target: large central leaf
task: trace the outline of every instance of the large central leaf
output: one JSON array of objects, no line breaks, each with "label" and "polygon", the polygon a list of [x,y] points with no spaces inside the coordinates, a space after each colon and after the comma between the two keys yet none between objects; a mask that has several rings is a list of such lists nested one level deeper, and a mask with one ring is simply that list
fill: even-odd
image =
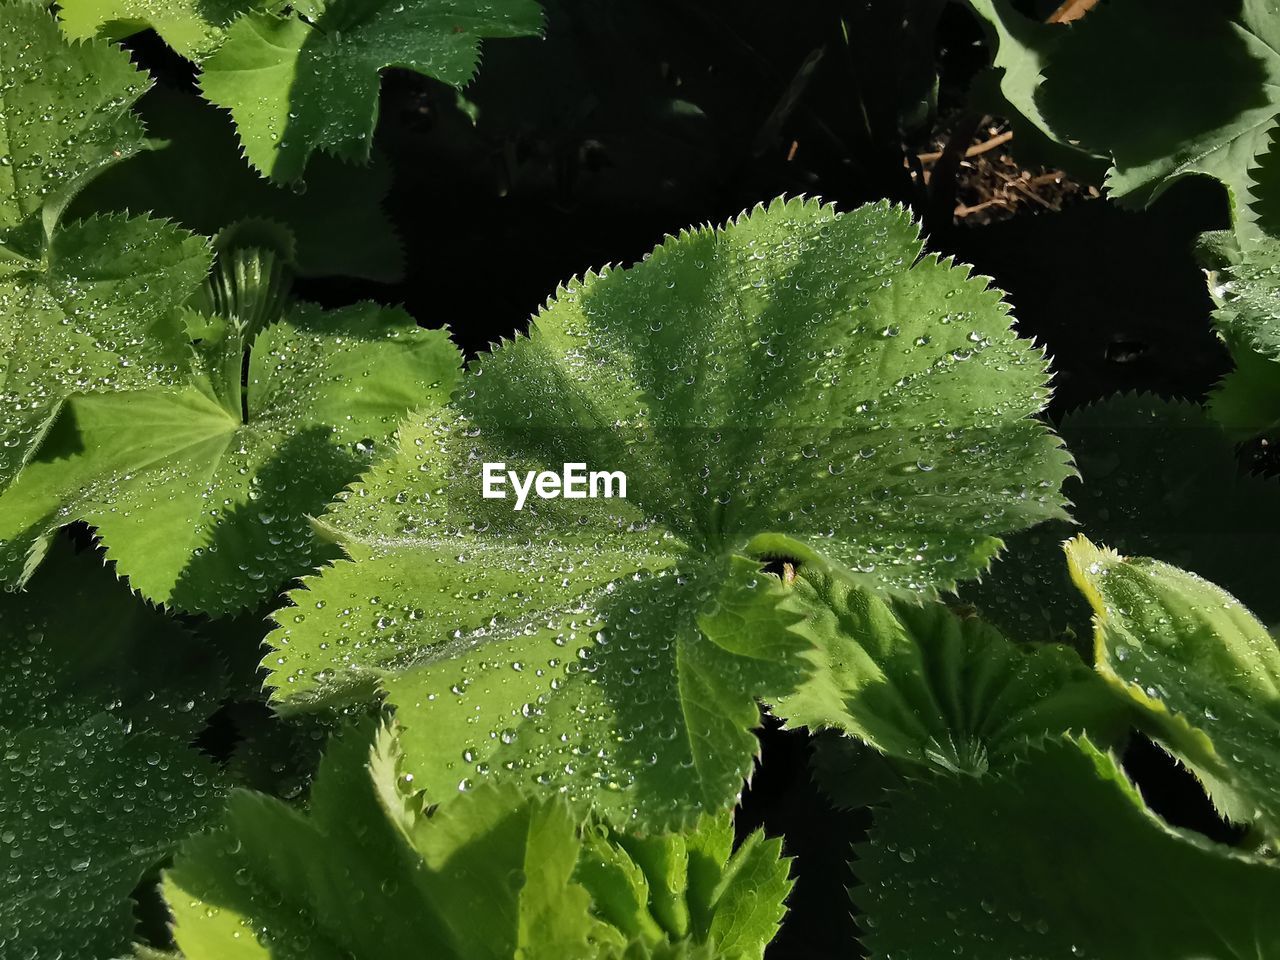
[{"label": "large central leaf", "polygon": [[[1069,469],[1055,437],[1031,418],[1047,397],[1044,357],[1014,334],[999,294],[961,269],[922,253],[917,230],[903,211],[879,204],[841,216],[817,203],[794,201],[760,208],[719,230],[702,229],[671,238],[632,269],[608,271],[562,287],[524,336],[474,363],[451,409],[403,428],[398,456],[376,468],[323,520],[351,555],[291,596],[297,608],[281,610],[267,661],[276,698],[287,707],[356,696],[379,682],[399,711],[410,766],[434,798],[492,779],[518,778],[593,800],[612,816],[663,827],[730,804],[751,768],[758,697],[785,695],[804,672],[806,641],[780,627],[796,616],[754,600],[773,580],[759,574],[760,560],[811,548],[840,563],[843,575],[871,588],[915,597],[979,573],[1001,546],[997,535],[1061,513],[1058,486]],[[578,463],[627,475],[627,499],[531,500],[516,512],[513,501],[481,498],[483,462],[527,471]]]}]

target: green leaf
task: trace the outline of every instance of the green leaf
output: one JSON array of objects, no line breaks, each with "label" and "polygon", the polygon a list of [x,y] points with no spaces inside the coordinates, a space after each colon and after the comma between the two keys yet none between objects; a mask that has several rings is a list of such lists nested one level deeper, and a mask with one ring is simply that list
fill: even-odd
[{"label": "green leaf", "polygon": [[[0,340],[7,354],[0,378],[0,491],[14,479],[40,442],[69,396],[101,396],[156,386],[176,385],[185,379],[191,349],[177,310],[195,291],[209,269],[210,255],[206,242],[164,222],[111,215],[74,223],[55,231],[41,264],[0,277]],[[8,567],[23,560],[10,548],[0,547],[0,563]]]},{"label": "green leaf", "polygon": [[25,0],[0,2],[0,191],[0,371],[0,491],[11,482],[70,393],[127,389],[173,380],[185,355],[181,324],[171,317],[208,270],[208,254],[202,241],[168,225],[143,219],[101,218],[56,229],[69,199],[93,176],[141,147],[143,129],[128,107],[148,86],[121,51],[100,43],[67,45],[45,7]]},{"label": "green leaf", "polygon": [[814,781],[834,808],[843,811],[851,811],[880,804],[888,791],[902,788],[905,780],[915,769],[896,763],[863,742],[830,729],[812,739],[813,749],[811,764]]},{"label": "green leaf", "polygon": [[542,12],[534,0],[308,0],[283,17],[267,13],[248,13],[233,23],[222,46],[205,63],[200,85],[207,99],[232,113],[248,160],[271,179],[285,182],[300,178],[312,153],[323,151],[353,162],[368,160],[374,129],[381,69],[395,66],[459,87],[470,81],[478,62],[480,38],[536,35],[542,28]]},{"label": "green leaf", "polygon": [[905,601],[886,602],[815,562],[806,562],[794,583],[788,607],[805,611],[805,618],[792,629],[811,638],[817,667],[809,680],[793,694],[775,700],[773,710],[790,724],[818,730],[830,726],[860,739],[893,759],[974,774],[1007,763],[1025,741],[1071,730],[1095,732],[1110,740],[1128,728],[1121,704],[1071,649],[1053,644],[1030,649],[1009,643],[995,628],[976,618],[958,616],[941,603],[920,605]]},{"label": "green leaf", "polygon": [[64,33],[72,39],[83,40],[98,36],[122,39],[147,29],[153,29],[168,45],[187,58],[197,60],[215,50],[224,37],[227,29],[239,14],[269,6],[262,0],[64,0],[59,5],[59,19]]},{"label": "green leaf", "polygon": [[130,893],[187,833],[203,826],[220,808],[220,779],[214,767],[186,746],[218,701],[224,680],[217,662],[175,623],[136,601],[91,552],[76,557],[64,541],[25,594],[0,594],[0,630],[6,641],[0,655],[3,695],[0,699],[0,831],[0,942],[7,957],[92,957],[120,955],[135,929]]},{"label": "green leaf", "polygon": [[591,956],[588,944],[601,925],[590,916],[587,892],[572,879],[579,848],[575,824],[562,800],[535,802],[487,788],[462,797],[426,817],[418,797],[405,791],[396,744],[388,728],[381,728],[370,752],[366,728],[358,727],[332,742],[304,814],[266,796],[241,792],[232,795],[223,829],[189,841],[166,876],[164,890],[174,917],[173,935],[187,960],[375,958],[397,956],[444,956],[455,958]]},{"label": "green leaf", "polygon": [[[841,215],[814,202],[778,201],[725,226],[681,233],[630,269],[608,271],[562,287],[524,336],[475,361],[451,411],[403,428],[397,457],[374,468],[322,521],[350,555],[291,596],[296,608],[279,610],[267,660],[275,697],[286,709],[365,696],[378,684],[396,707],[415,780],[436,800],[486,780],[518,779],[589,800],[612,817],[660,830],[730,806],[752,764],[757,698],[777,698],[791,690],[803,672],[805,639],[782,628],[795,616],[758,600],[760,560],[815,549],[841,565],[844,575],[870,588],[917,597],[979,573],[1001,546],[998,534],[1062,514],[1057,488],[1069,469],[1056,438],[1030,417],[1046,400],[1044,358],[1014,333],[999,294],[961,268],[922,254],[917,230],[903,211],[881,204]],[[531,500],[517,512],[511,500],[481,498],[483,462],[543,470],[574,462],[627,475],[627,499]]]},{"label": "green leaf", "polygon": [[1220,811],[1239,823],[1258,823],[1270,838],[1280,837],[1280,655],[1275,638],[1234,598],[1216,586],[1192,574],[1147,558],[1124,558],[1081,537],[1066,545],[1072,577],[1095,611],[1096,669],[1143,712],[1154,735],[1201,777]]},{"label": "green leaf", "polygon": [[1276,592],[1272,561],[1280,527],[1280,483],[1241,472],[1232,440],[1198,405],[1146,395],[1119,395],[1069,413],[1057,427],[1075,459],[1081,478],[1069,480],[1063,489],[1074,505],[1075,525],[1063,522],[1046,524],[1011,538],[1008,550],[981,583],[965,586],[960,595],[1013,638],[1034,640],[1071,639],[1085,649],[1092,634],[1090,609],[1071,584],[1060,545],[1079,531],[1126,554],[1150,556],[1195,572],[1226,587],[1268,622],[1280,622],[1280,596]]},{"label": "green leaf", "polygon": [[576,876],[591,895],[595,913],[620,931],[631,944],[657,951],[664,944],[685,943],[707,945],[709,956],[759,960],[778,928],[791,887],[790,860],[781,856],[781,841],[766,839],[762,831],[752,832],[735,851],[732,817],[728,813],[703,817],[690,832],[642,837],[629,836],[598,824],[588,826]]},{"label": "green leaf", "polygon": [[1058,133],[1114,160],[1106,182],[1112,196],[1137,205],[1149,204],[1174,182],[1193,173],[1213,177],[1227,186],[1238,226],[1250,222],[1249,170],[1268,143],[1280,104],[1280,22],[1268,5],[1250,0],[1229,13],[1232,4],[1188,0],[1130,0],[1100,5],[1072,27],[1069,41],[1062,44],[1046,68],[1038,102]]},{"label": "green leaf", "polygon": [[[405,312],[364,304],[327,312],[303,303],[253,337],[253,329],[208,332],[200,343],[204,361],[191,387],[74,397],[17,482],[0,499],[0,541],[7,541],[8,578],[22,581],[21,563],[34,567],[49,532],[75,519],[91,523],[110,550],[119,573],[148,598],[182,609],[220,614],[255,605],[273,594],[284,580],[313,566],[321,556],[307,520],[367,465],[373,452],[391,436],[400,417],[417,403],[442,403],[455,385],[459,357],[444,331],[420,329]],[[234,312],[254,309],[254,297],[275,295],[250,284],[226,308]],[[247,389],[241,389],[241,369],[247,369]]]},{"label": "green leaf", "polygon": [[1269,907],[1280,897],[1280,871],[1270,864],[1167,826],[1147,810],[1112,758],[1084,742],[1056,741],[1034,751],[1014,769],[986,777],[940,777],[897,795],[877,813],[871,842],[857,848],[855,902],[863,912],[864,944],[872,958],[931,959],[950,955],[1029,958],[1080,957],[1102,960],[1169,960],[1173,958],[1269,957],[1280,951],[1280,914]]},{"label": "green leaf", "polygon": [[[1280,240],[1262,238],[1244,246],[1239,261],[1231,265],[1223,272],[1220,295],[1223,301],[1214,314],[1215,324],[1229,344],[1239,344],[1270,360],[1280,360]],[[1280,367],[1275,373],[1280,380]]]},{"label": "green leaf", "polygon": [[[135,599],[106,566],[90,554],[76,556],[69,543],[60,539],[25,592],[4,594],[0,606],[0,633],[7,639],[0,651],[0,727],[14,729],[32,726],[74,727],[107,712],[132,729],[163,731],[185,741],[194,738],[225,693],[225,670],[207,645],[199,642],[178,623]],[[95,629],[85,630],[85,616],[91,610]]]},{"label": "green leaf", "polygon": [[991,112],[1007,117],[1015,130],[1015,145],[1024,163],[1028,154],[1037,155],[1048,161],[1066,160],[1074,168],[1087,169],[1096,161],[1066,141],[1043,114],[1036,95],[1043,80],[1042,72],[1063,44],[1069,41],[1071,28],[1034,19],[1019,11],[1010,0],[968,0],[968,5],[985,26],[993,52],[991,68],[996,76],[980,75],[971,86],[970,99],[976,97]]},{"label": "green leaf", "polygon": [[1236,360],[1236,369],[1217,386],[1209,401],[1211,413],[1235,439],[1242,440],[1275,432],[1280,418],[1280,240],[1263,237],[1243,245],[1237,258],[1219,273],[1220,284],[1215,290],[1219,303],[1213,320]]},{"label": "green leaf", "polygon": [[26,245],[52,230],[63,208],[89,178],[142,147],[143,128],[128,108],[149,86],[149,80],[133,68],[126,53],[101,42],[71,46],[63,39],[45,4],[30,0],[3,0],[0,4],[0,170],[0,277],[9,271],[5,246],[23,245],[24,256],[39,256]]},{"label": "green leaf", "polygon": [[[330,743],[305,814],[263,795],[235,793],[222,830],[190,840],[165,878],[165,894],[174,915],[174,937],[188,960],[270,957],[274,960],[426,955],[459,958],[663,957],[698,956],[728,960],[758,960],[775,933],[791,885],[779,842],[754,833],[734,852],[731,817],[707,819],[686,835],[635,837],[574,819],[562,798],[532,799],[518,791],[485,786],[451,800],[431,813],[400,768],[401,758],[394,728],[380,726],[370,751],[368,723],[348,730]],[[477,935],[477,918],[484,918],[484,935]]]},{"label": "green leaf", "polygon": [[1235,351],[1236,367],[1217,384],[1208,400],[1208,410],[1228,436],[1239,442],[1262,436],[1272,437],[1280,433],[1280,368],[1275,361],[1242,348]]},{"label": "green leaf", "polygon": [[0,733],[0,844],[7,866],[0,883],[0,942],[16,956],[102,956],[125,947],[135,926],[130,895],[141,880],[187,834],[211,821],[220,805],[217,773],[211,764],[171,737],[151,733],[125,734],[118,722],[102,715],[75,728],[43,727]]},{"label": "green leaf", "polygon": [[[321,154],[309,162],[305,180],[286,188],[262,179],[243,161],[229,116],[193,96],[158,87],[138,104],[150,136],[158,139],[151,148],[99,176],[79,197],[69,212],[73,215],[110,210],[151,211],[153,216],[170,218],[196,232],[213,235],[237,219],[252,218],[272,220],[291,228],[297,242],[295,266],[303,276],[343,275],[393,282],[403,275],[403,255],[391,221],[382,207],[391,182],[389,165],[376,155],[369,167],[357,167]],[[217,182],[217,190],[190,189],[197,182]]]}]

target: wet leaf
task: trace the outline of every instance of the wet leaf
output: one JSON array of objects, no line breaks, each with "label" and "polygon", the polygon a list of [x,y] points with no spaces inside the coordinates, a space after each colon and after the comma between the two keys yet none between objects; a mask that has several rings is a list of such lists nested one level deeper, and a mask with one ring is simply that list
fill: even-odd
[{"label": "wet leaf", "polygon": [[221,782],[213,765],[186,746],[220,698],[224,678],[216,661],[175,623],[133,598],[91,552],[76,557],[64,542],[26,594],[0,594],[0,631],[5,637],[0,688],[0,888],[0,953],[16,957],[93,957],[122,955],[136,926],[130,897],[137,884],[188,834],[209,822],[221,806]]},{"label": "wet leaf", "polygon": [[142,147],[142,126],[128,109],[149,84],[123,53],[103,43],[66,44],[44,5],[22,0],[8,0],[0,7],[0,141],[0,335],[0,491],[9,484],[53,420],[62,401],[71,394],[135,389],[178,380],[186,350],[181,323],[172,314],[198,286],[210,264],[205,242],[164,223],[141,218],[107,217],[58,226],[64,207],[89,179]]},{"label": "wet leaf", "polygon": [[153,29],[173,48],[185,57],[197,60],[211,53],[221,43],[229,26],[240,14],[271,6],[263,0],[67,0],[59,4],[59,18],[63,31],[72,39],[83,40],[98,36],[120,40],[147,29]]},{"label": "wet leaf", "polygon": [[[211,258],[206,241],[163,222],[117,215],[90,219],[61,227],[52,237],[41,266],[0,277],[0,338],[7,352],[0,374],[0,491],[11,482],[47,434],[69,396],[97,396],[179,384],[186,380],[191,348],[177,308],[193,294],[208,270]],[[0,546],[0,563],[11,565],[23,562],[10,545]]]},{"label": "wet leaf", "polygon": [[[842,215],[815,203],[792,201],[759,208],[723,228],[683,232],[631,269],[608,271],[562,287],[525,336],[475,361],[452,408],[403,428],[397,457],[375,468],[321,521],[350,555],[290,597],[266,660],[276,700],[288,709],[367,696],[378,685],[398,710],[410,770],[434,800],[489,780],[519,779],[587,800],[616,819],[662,829],[729,806],[752,766],[757,699],[783,697],[805,673],[807,639],[781,628],[796,615],[759,602],[762,561],[812,549],[839,565],[843,576],[870,589],[917,597],[979,573],[1000,548],[999,534],[1062,514],[1057,488],[1069,469],[1055,437],[1030,417],[1046,400],[1044,357],[1014,333],[1000,295],[965,270],[921,253],[917,230],[903,211],[882,204]],[[567,462],[626,474],[627,498],[513,500],[482,497],[482,464],[559,472]]]},{"label": "wet leaf", "polygon": [[814,729],[833,728],[860,739],[892,759],[957,772],[980,774],[992,766],[1006,766],[1026,742],[1069,731],[1086,731],[1112,742],[1128,730],[1127,710],[1072,649],[1052,643],[1032,648],[1014,645],[989,624],[974,617],[957,615],[944,605],[883,600],[816,563],[806,563],[786,605],[805,614],[793,629],[811,638],[817,669],[796,692],[773,702],[773,711],[793,725]]},{"label": "wet leaf", "polygon": [[[427,955],[457,958],[526,958],[684,956],[745,960],[758,957],[774,931],[789,884],[778,844],[754,833],[735,854],[728,816],[685,836],[634,838],[591,824],[581,826],[560,798],[533,800],[514,789],[480,788],[429,812],[409,779],[398,774],[400,755],[393,728],[381,727],[369,749],[368,725],[361,725],[332,740],[305,814],[261,794],[236,793],[221,830],[189,841],[165,879],[165,892],[175,920],[174,937],[188,960],[269,957],[279,960]],[[476,919],[483,918],[485,934],[477,936]]]},{"label": "wet leaf", "polygon": [[126,728],[166,732],[185,742],[194,738],[222,698],[226,685],[225,669],[212,650],[176,621],[136,599],[93,552],[76,556],[68,541],[56,540],[42,569],[24,592],[0,594],[0,632],[6,639],[0,650],[0,727],[13,729],[36,726],[73,727],[108,712]]},{"label": "wet leaf", "polygon": [[287,16],[251,12],[234,21],[219,49],[205,62],[200,87],[209,101],[230,111],[249,162],[273,180],[290,181],[300,178],[311,154],[323,151],[349,161],[367,161],[375,125],[381,70],[394,65],[455,86],[467,84],[476,69],[481,38],[534,35],[542,29],[541,8],[532,0],[329,0],[310,0],[294,6]]},{"label": "wet leaf", "polygon": [[[262,330],[209,327],[200,340],[200,360],[189,373],[191,384],[178,389],[74,396],[19,480],[0,499],[0,532],[10,580],[20,582],[37,563],[48,534],[74,519],[93,524],[123,576],[149,599],[186,610],[223,614],[250,607],[270,597],[286,579],[309,569],[321,557],[307,519],[365,467],[405,413],[419,403],[444,402],[457,377],[458,356],[444,331],[420,329],[404,312],[366,303],[329,312],[302,303]],[[254,305],[231,303],[231,313]],[[247,387],[241,388],[241,369],[247,370]]]},{"label": "wet leaf", "polygon": [[1219,810],[1237,823],[1257,823],[1269,838],[1280,837],[1280,651],[1273,636],[1231,595],[1195,575],[1147,558],[1125,558],[1080,536],[1066,545],[1073,578],[1094,609],[1097,670],[1142,711],[1151,732],[1200,777]]},{"label": "wet leaf", "polygon": [[[127,108],[149,87],[149,80],[133,68],[126,53],[103,43],[71,45],[64,41],[46,5],[35,0],[4,0],[0,5],[0,113],[0,245],[0,277],[8,273],[15,240],[26,245],[53,228],[63,208],[86,181],[104,169],[141,149],[143,127]],[[24,249],[19,252],[29,256],[39,251]]]},{"label": "wet leaf", "polygon": [[1209,399],[1210,412],[1236,440],[1245,440],[1260,435],[1275,433],[1280,424],[1280,240],[1265,237],[1244,244],[1238,257],[1219,276],[1219,305],[1214,315],[1215,325],[1230,349],[1236,362],[1236,369],[1221,382]]},{"label": "wet leaf", "polygon": [[895,795],[878,811],[870,843],[858,847],[852,898],[863,912],[863,941],[870,957],[930,960],[947,955],[1096,960],[1168,960],[1173,957],[1265,957],[1280,949],[1280,917],[1270,906],[1280,894],[1280,872],[1268,863],[1165,825],[1144,807],[1141,797],[1112,759],[1087,742],[1051,741],[1009,771],[984,777],[944,776]]},{"label": "wet leaf", "polygon": [[1215,324],[1228,342],[1247,346],[1252,352],[1273,361],[1280,360],[1280,240],[1264,238],[1244,245],[1239,260],[1228,267],[1221,278],[1223,303],[1215,313]]}]

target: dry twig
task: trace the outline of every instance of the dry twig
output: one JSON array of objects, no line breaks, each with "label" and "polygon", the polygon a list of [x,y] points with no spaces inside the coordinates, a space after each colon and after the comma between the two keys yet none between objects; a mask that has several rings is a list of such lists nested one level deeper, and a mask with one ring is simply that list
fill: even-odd
[{"label": "dry twig", "polygon": [[1065,0],[1047,19],[1047,23],[1068,23],[1079,19],[1097,4],[1097,0]]}]

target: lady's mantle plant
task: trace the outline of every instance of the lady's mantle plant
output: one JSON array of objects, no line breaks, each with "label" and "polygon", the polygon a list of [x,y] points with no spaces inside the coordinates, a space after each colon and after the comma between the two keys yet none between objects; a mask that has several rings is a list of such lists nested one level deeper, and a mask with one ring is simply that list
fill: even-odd
[{"label": "lady's mantle plant", "polygon": [[[1066,454],[1033,415],[1047,399],[1045,357],[1014,334],[1001,296],[963,268],[922,253],[918,230],[903,211],[881,204],[842,215],[815,202],[795,200],[761,207],[722,228],[682,232],[632,268],[603,271],[562,287],[523,336],[472,362],[449,407],[425,411],[401,430],[397,454],[376,466],[319,521],[350,555],[291,595],[265,661],[276,701],[286,709],[364,698],[380,687],[401,720],[408,768],[434,801],[485,782],[519,781],[565,792],[622,821],[662,830],[730,805],[751,768],[758,699],[774,701],[790,693],[815,665],[817,647],[784,627],[796,617],[761,566],[770,559],[818,552],[860,588],[923,598],[983,571],[999,549],[999,535],[1061,514],[1060,481],[1069,471]],[[482,498],[482,468],[489,461],[529,470],[578,462],[627,474],[627,500],[532,501],[517,513],[508,501]],[[775,600],[762,609],[750,600],[762,590]]]},{"label": "lady's mantle plant", "polygon": [[217,766],[190,746],[227,692],[226,669],[216,653],[173,619],[143,605],[92,555],[75,556],[71,543],[58,542],[23,594],[0,594],[0,850],[0,949],[6,956],[112,956],[129,942],[137,923],[129,896],[186,835],[212,824],[222,812],[227,778]]},{"label": "lady's mantle plant", "polygon": [[231,112],[248,162],[273,181],[300,180],[310,157],[319,150],[357,163],[369,160],[377,112],[381,70],[394,65],[461,87],[472,78],[478,62],[480,38],[536,35],[542,27],[542,12],[535,0],[316,0],[283,7],[258,0],[218,0],[209,4],[186,0],[70,0],[60,13],[64,28],[70,37],[87,38],[103,33],[126,36],[151,26],[182,55],[202,62],[201,89],[209,101]]},{"label": "lady's mantle plant", "polygon": [[[4,168],[0,168],[0,340],[5,347],[0,414],[0,488],[9,484],[28,459],[69,395],[107,392],[180,382],[185,347],[171,307],[189,297],[208,271],[209,254],[206,241],[145,217],[110,217],[62,225],[61,215],[74,195],[93,175],[142,148],[143,130],[128,108],[148,85],[123,52],[99,43],[74,49],[63,41],[50,15],[33,2],[5,2],[0,19],[0,85],[3,89]],[[4,560],[16,559],[10,548]]]},{"label": "lady's mantle plant", "polygon": [[621,835],[597,823],[582,825],[558,798],[531,799],[513,790],[485,786],[432,814],[398,774],[398,739],[383,726],[370,741],[368,730],[358,728],[333,743],[322,765],[305,815],[275,799],[241,792],[230,800],[225,828],[191,841],[165,879],[165,893],[174,910],[176,942],[190,960],[222,960],[227,957],[300,960],[415,953],[471,958],[506,956],[632,958],[660,957],[759,958],[777,928],[791,884],[779,844],[756,831],[734,853],[730,816],[705,818],[685,834],[645,838]]},{"label": "lady's mantle plant", "polygon": [[175,318],[174,346],[187,382],[171,388],[73,396],[16,482],[0,496],[0,536],[9,551],[11,576],[18,580],[36,564],[50,533],[72,519],[91,522],[132,585],[153,601],[217,615],[242,609],[272,596],[284,571],[307,569],[315,546],[306,518],[366,464],[376,445],[387,442],[399,418],[422,398],[447,396],[457,375],[458,355],[443,332],[422,330],[403,312],[365,304],[328,312],[307,305],[285,306],[279,299],[271,255],[227,249],[200,307]]},{"label": "lady's mantle plant", "polygon": [[[1145,397],[1114,398],[1065,420],[1082,472],[1041,418],[1050,393],[1046,355],[1017,334],[999,290],[925,248],[909,212],[882,202],[842,213],[811,199],[774,200],[722,225],[672,235],[636,265],[593,272],[560,286],[523,334],[463,362],[448,334],[369,301],[327,309],[294,298],[293,279],[338,267],[371,279],[397,275],[377,169],[344,186],[342,160],[369,160],[382,68],[390,63],[456,85],[474,72],[480,38],[536,34],[543,16],[530,0],[202,4],[129,0],[0,1],[0,580],[0,956],[340,960],[389,957],[762,960],[793,884],[781,841],[734,828],[732,809],[755,764],[761,703],[788,726],[834,731],[820,768],[831,792],[873,809],[874,826],[853,863],[863,947],[876,957],[1138,958],[1280,956],[1275,847],[1280,829],[1280,660],[1271,631],[1223,586],[1265,611],[1276,484],[1239,476],[1231,440],[1275,433],[1278,275],[1268,212],[1270,92],[1225,126],[1208,122],[1249,84],[1165,133],[1204,152],[1189,167],[1105,110],[1059,129],[1064,81],[1080,70],[1082,42],[1110,51],[1144,6],[1110,5],[1078,33],[1033,24],[1000,0],[970,1],[995,26],[1006,97],[1066,154],[1078,130],[1115,161],[1112,191],[1149,201],[1190,168],[1244,185],[1239,157],[1261,157],[1255,220],[1234,196],[1238,244],[1217,276],[1218,326],[1240,364],[1204,410]],[[1224,844],[1170,825],[1149,808],[1119,759],[1136,730],[1174,757],[1234,832]],[[109,41],[151,26],[189,62],[225,122],[171,91],[133,112],[151,82]],[[1271,70],[1275,15],[1258,3],[1158,22],[1181,45],[1199,22],[1215,56],[1241,42]],[[487,499],[489,470],[569,475],[577,466],[627,478],[625,497]],[[170,163],[201,172],[210,146],[246,189],[216,204],[148,186]],[[1215,540],[1164,531],[1191,501],[1229,534]],[[1064,480],[1087,535],[1158,559],[1127,556],[1070,534]],[[942,598],[962,585],[975,609]],[[230,156],[233,123],[248,163]],[[1131,69],[1118,55],[1100,73]]]}]

